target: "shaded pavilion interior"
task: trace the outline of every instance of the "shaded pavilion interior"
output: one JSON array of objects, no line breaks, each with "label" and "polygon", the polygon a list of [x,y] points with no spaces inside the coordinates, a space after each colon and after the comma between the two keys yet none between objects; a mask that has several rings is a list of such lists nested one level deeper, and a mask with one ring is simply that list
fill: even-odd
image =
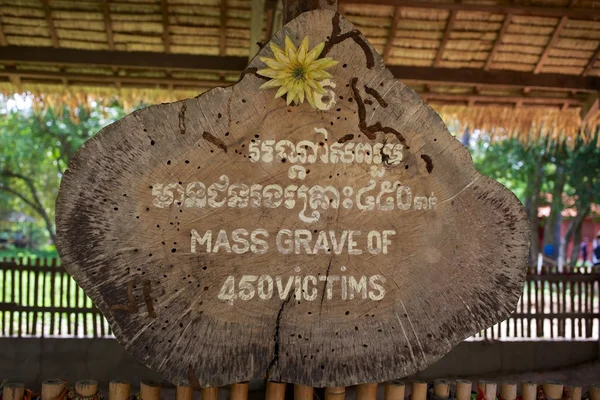
[{"label": "shaded pavilion interior", "polygon": [[[553,135],[575,136],[581,126],[595,129],[600,119],[598,111],[598,92],[600,88],[600,0],[340,0],[338,10],[362,32],[380,53],[395,76],[414,89],[447,120],[460,119],[463,126],[490,129],[501,127],[500,132],[515,134],[539,128]],[[58,102],[72,103],[89,97],[104,98],[118,95],[126,105],[143,100],[147,104],[191,98],[213,87],[233,84],[261,43],[265,43],[282,25],[282,1],[260,0],[0,0],[0,92],[30,91],[49,106]]]}]

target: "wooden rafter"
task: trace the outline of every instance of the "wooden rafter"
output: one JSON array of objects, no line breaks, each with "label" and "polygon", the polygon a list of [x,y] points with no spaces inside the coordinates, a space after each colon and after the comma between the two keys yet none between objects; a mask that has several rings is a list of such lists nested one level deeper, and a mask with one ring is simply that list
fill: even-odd
[{"label": "wooden rafter", "polygon": [[456,19],[457,10],[451,11],[447,22],[445,31],[441,42],[434,62],[434,67],[438,67],[442,59],[446,44],[449,39],[454,23]]},{"label": "wooden rafter", "polygon": [[103,13],[104,19],[107,35],[108,45],[110,50],[114,50],[114,41],[111,20],[110,15],[109,0],[102,0],[103,8]]},{"label": "wooden rafter", "polygon": [[435,93],[425,93],[420,96],[425,100],[435,102],[437,101],[453,103],[459,102],[470,103],[513,103],[519,105],[547,105],[562,106],[564,103],[572,106],[578,106],[582,104],[581,99],[571,98],[541,97],[502,96],[468,94],[457,94]]},{"label": "wooden rafter", "polygon": [[441,9],[461,11],[474,11],[501,14],[508,14],[528,16],[562,17],[565,16],[571,18],[589,20],[600,18],[600,8],[566,7],[547,7],[526,5],[525,2],[518,4],[507,5],[501,4],[487,4],[482,2],[474,3],[442,2],[434,0],[374,0],[370,1],[362,0],[340,0],[340,3],[345,3],[377,5],[385,5],[392,6],[422,8]]},{"label": "wooden rafter", "polygon": [[3,46],[7,46],[8,44],[4,31],[3,24],[2,26],[2,22],[0,19],[0,45]]},{"label": "wooden rafter", "polygon": [[384,62],[387,62],[389,58],[389,55],[393,46],[394,39],[395,39],[398,26],[401,15],[401,7],[395,7],[392,22],[386,42],[383,55]]},{"label": "wooden rafter", "polygon": [[48,27],[53,47],[58,48],[59,46],[59,42],[57,33],[55,28],[54,23],[52,16],[51,11],[49,4],[49,0],[42,0],[43,5],[44,7],[44,11]]},{"label": "wooden rafter", "polygon": [[504,20],[501,28],[495,40],[492,48],[484,66],[484,70],[489,70],[493,62],[493,59],[499,48],[502,43],[502,38],[507,30],[511,22],[512,18],[512,14],[507,14]]},{"label": "wooden rafter", "polygon": [[599,97],[598,93],[592,93],[587,97],[581,106],[580,114],[582,122],[586,122],[599,108]]},{"label": "wooden rafter", "polygon": [[561,32],[566,25],[568,21],[568,17],[563,16],[558,24],[555,29],[551,38],[547,44],[534,70],[534,73],[537,74],[542,70],[543,64],[547,58],[552,48],[557,42]]},{"label": "wooden rafter", "polygon": [[252,0],[251,21],[249,58],[251,59],[258,53],[259,49],[258,43],[262,41],[262,31],[265,12],[265,0]]},{"label": "wooden rafter", "polygon": [[224,57],[226,50],[226,44],[227,22],[227,0],[221,0],[220,7],[220,31],[219,54]]},{"label": "wooden rafter", "polygon": [[163,22],[163,40],[166,53],[170,53],[170,47],[171,47],[169,31],[169,17],[168,4],[167,0],[161,0],[161,10]]},{"label": "wooden rafter", "polygon": [[599,43],[593,55],[584,69],[582,73],[583,77],[589,74],[600,54],[600,43]]},{"label": "wooden rafter", "polygon": [[[185,54],[159,54],[152,52],[97,51],[61,48],[13,46],[4,46],[0,52],[0,63],[43,63],[57,65],[73,65],[138,68],[143,69],[157,69],[219,71],[240,72],[246,68],[248,58],[229,56],[212,56]],[[506,70],[460,69],[436,67],[388,66],[389,70],[401,80],[425,83],[441,83],[460,86],[488,86],[518,88],[526,87],[564,91],[595,92],[600,91],[600,78],[589,76],[585,77],[581,76],[549,73],[535,74],[528,72]]]}]

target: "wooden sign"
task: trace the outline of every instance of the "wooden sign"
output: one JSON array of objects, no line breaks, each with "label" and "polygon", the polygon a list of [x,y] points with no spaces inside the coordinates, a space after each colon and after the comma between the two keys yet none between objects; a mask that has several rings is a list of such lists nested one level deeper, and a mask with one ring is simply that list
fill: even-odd
[{"label": "wooden sign", "polygon": [[235,86],[214,89],[194,99],[144,108],[103,129],[79,150],[64,176],[57,204],[58,246],[64,265],[108,319],[118,340],[129,352],[173,382],[185,380],[196,386],[213,386],[259,378],[317,386],[339,386],[388,380],[409,375],[435,362],[463,339],[508,317],[518,302],[526,272],[529,232],[523,207],[510,191],[475,171],[468,150],[449,134],[441,119],[417,94],[392,76],[375,50],[353,26],[337,13],[322,10],[305,13],[285,26],[253,60]]}]

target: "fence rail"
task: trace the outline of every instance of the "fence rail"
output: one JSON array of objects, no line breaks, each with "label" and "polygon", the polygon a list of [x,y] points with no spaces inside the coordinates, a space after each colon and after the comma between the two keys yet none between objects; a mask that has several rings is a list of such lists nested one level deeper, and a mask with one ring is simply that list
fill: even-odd
[{"label": "fence rail", "polygon": [[[107,321],[82,290],[59,263],[57,259],[5,259],[0,259],[0,335],[13,337],[30,336],[61,337],[112,337],[112,332]],[[540,270],[531,269],[528,273],[522,295],[514,314],[508,319],[475,335],[470,340],[487,339],[506,340],[524,338],[600,339],[600,274],[588,268],[578,268],[566,267],[560,272],[553,266],[545,266]]]}]

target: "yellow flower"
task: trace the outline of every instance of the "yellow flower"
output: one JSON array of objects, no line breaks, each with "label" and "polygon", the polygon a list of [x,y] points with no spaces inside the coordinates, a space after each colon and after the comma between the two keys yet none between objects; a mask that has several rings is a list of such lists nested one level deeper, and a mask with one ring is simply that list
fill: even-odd
[{"label": "yellow flower", "polygon": [[317,59],[324,48],[324,41],[309,51],[308,37],[305,37],[300,46],[296,48],[291,39],[286,35],[285,44],[285,51],[271,41],[270,45],[275,58],[259,57],[268,67],[257,71],[258,74],[272,79],[262,85],[259,89],[279,88],[274,98],[287,94],[286,101],[288,105],[295,101],[298,104],[303,103],[306,98],[312,107],[316,109],[315,100],[315,93],[324,95],[325,91],[321,84],[323,80],[333,77],[325,69],[335,66],[338,62],[330,58]]}]

